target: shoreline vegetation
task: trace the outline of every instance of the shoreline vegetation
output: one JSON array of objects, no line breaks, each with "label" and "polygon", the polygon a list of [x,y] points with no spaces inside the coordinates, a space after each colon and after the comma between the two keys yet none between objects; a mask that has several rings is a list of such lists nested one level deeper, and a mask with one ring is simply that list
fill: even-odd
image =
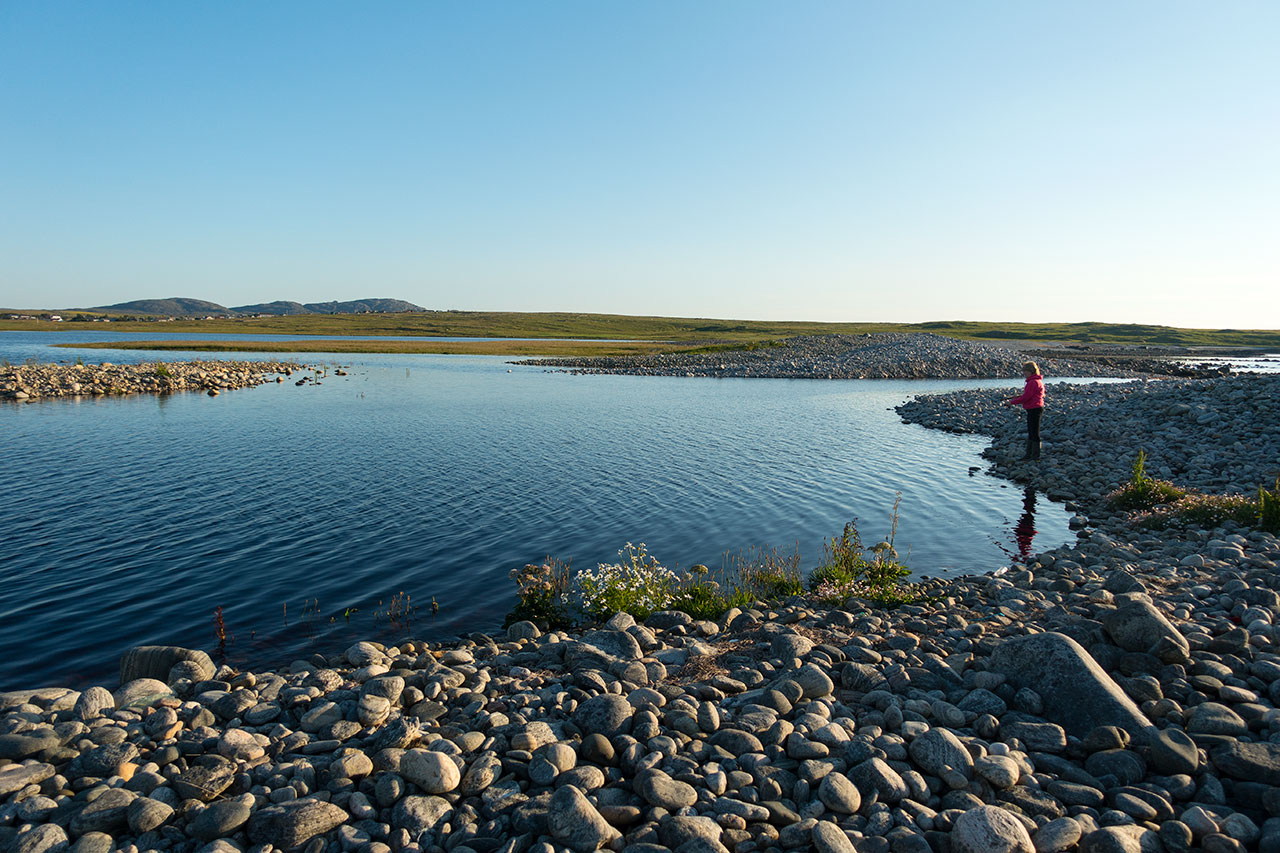
[{"label": "shoreline vegetation", "polygon": [[1116,344],[1166,348],[1246,348],[1258,351],[1280,351],[1280,330],[1190,329],[1137,324],[1077,323],[1000,323],[976,321],[937,321],[911,324],[891,323],[840,323],[682,318],[555,312],[502,312],[432,311],[419,313],[304,315],[202,320],[180,319],[115,320],[107,325],[74,322],[77,315],[86,312],[63,311],[66,322],[0,319],[0,330],[40,331],[95,330],[130,332],[158,332],[341,336],[348,335],[380,335],[442,337],[600,339],[686,343],[693,345],[763,342],[802,335],[896,333],[935,333],[958,339],[1005,342],[1048,342],[1059,346]]},{"label": "shoreline vegetation", "polygon": [[[897,409],[906,423],[991,436],[992,473],[1063,500],[1077,513],[1078,540],[987,574],[918,582],[927,596],[887,609],[855,594],[827,602],[780,584],[777,599],[740,602],[713,620],[678,610],[620,610],[582,629],[545,631],[531,620],[445,642],[358,643],[264,672],[219,667],[204,651],[171,647],[134,648],[121,660],[121,687],[0,693],[5,724],[0,739],[0,845],[19,850],[213,851],[298,849],[374,853],[617,851],[922,851],[1276,850],[1280,843],[1280,541],[1265,526],[1280,458],[1280,377],[1241,377],[1057,387],[1041,463],[1020,462],[1021,423],[1000,406],[1003,392],[988,389],[917,397]],[[1165,527],[1143,523],[1143,510],[1176,494],[1259,495],[1258,517],[1191,515]],[[827,550],[863,553],[852,530]],[[650,563],[642,549],[623,550],[630,566]],[[597,594],[599,616],[621,603]]]}]

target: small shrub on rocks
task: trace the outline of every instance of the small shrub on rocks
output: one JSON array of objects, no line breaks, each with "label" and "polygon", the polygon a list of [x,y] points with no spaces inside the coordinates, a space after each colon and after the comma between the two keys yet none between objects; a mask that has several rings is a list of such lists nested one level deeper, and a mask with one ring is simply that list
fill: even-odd
[{"label": "small shrub on rocks", "polygon": [[1253,526],[1258,521],[1258,510],[1256,501],[1242,495],[1207,495],[1195,493],[1189,493],[1169,504],[1160,506],[1135,516],[1135,521],[1143,526],[1155,529],[1184,526],[1215,528],[1228,520],[1243,526]]},{"label": "small shrub on rocks", "polygon": [[1151,478],[1145,472],[1145,451],[1140,449],[1132,465],[1132,473],[1130,481],[1107,495],[1106,499],[1113,507],[1129,512],[1154,510],[1157,506],[1170,504],[1186,496],[1187,492],[1170,482]]},{"label": "small shrub on rocks", "polygon": [[1264,531],[1275,534],[1280,532],[1280,478],[1278,476],[1274,490],[1270,491],[1260,486],[1257,506],[1259,527]]},{"label": "small shrub on rocks", "polygon": [[1275,492],[1270,492],[1260,486],[1257,499],[1242,495],[1209,495],[1181,488],[1169,482],[1150,478],[1145,471],[1145,452],[1140,450],[1133,463],[1131,480],[1105,497],[1112,507],[1133,513],[1133,522],[1139,526],[1154,529],[1191,526],[1202,527],[1215,527],[1229,521],[1244,527],[1254,527],[1271,533],[1280,532],[1280,477]]},{"label": "small shrub on rocks", "polygon": [[733,607],[746,607],[758,600],[775,601],[804,593],[799,552],[788,555],[776,549],[754,548],[726,557],[724,566],[716,572],[697,564],[681,576],[660,564],[643,543],[637,546],[628,543],[619,553],[619,563],[601,564],[594,568],[571,573],[568,562],[548,557],[543,561],[510,571],[517,586],[518,602],[506,618],[504,625],[526,620],[545,626],[566,627],[605,618],[620,610],[642,620],[657,610],[678,609],[697,619],[715,619]]},{"label": "small shrub on rocks", "polygon": [[549,625],[562,624],[566,621],[565,608],[570,582],[570,561],[560,561],[548,555],[542,563],[528,564],[521,568],[511,570],[510,575],[517,585],[518,593],[518,603],[506,619],[505,625],[526,620]]},{"label": "small shrub on rocks", "polygon": [[841,603],[851,597],[866,598],[880,606],[889,607],[920,600],[921,595],[914,585],[904,581],[911,572],[899,559],[892,543],[895,539],[900,495],[893,508],[891,532],[888,539],[872,547],[870,558],[861,542],[855,520],[846,524],[840,536],[824,543],[824,563],[809,574],[810,589],[822,602],[832,604]]}]

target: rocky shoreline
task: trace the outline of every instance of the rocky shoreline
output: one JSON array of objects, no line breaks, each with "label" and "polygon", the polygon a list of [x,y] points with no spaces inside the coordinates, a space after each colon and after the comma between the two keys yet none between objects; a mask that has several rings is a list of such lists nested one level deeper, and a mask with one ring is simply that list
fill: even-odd
[{"label": "rocky shoreline", "polygon": [[905,419],[931,427],[992,433],[995,471],[1073,502],[1085,527],[1080,540],[997,574],[922,582],[933,600],[884,612],[854,598],[835,609],[802,599],[732,611],[713,623],[666,611],[639,623],[623,613],[587,632],[544,632],[527,622],[446,645],[409,641],[391,648],[367,642],[266,673],[218,669],[204,652],[164,647],[134,650],[122,661],[120,689],[25,691],[0,695],[0,847],[25,853],[119,851],[370,853],[553,853],[607,848],[631,853],[818,850],[822,853],[938,853],[1280,850],[1279,541],[1269,534],[1231,527],[1151,533],[1108,511],[1101,497],[1125,477],[1132,454],[1144,446],[1156,471],[1204,490],[1252,489],[1280,462],[1280,382],[1272,377],[1052,387],[1042,464],[1018,463],[1022,423],[988,390],[919,398],[900,407]]},{"label": "rocky shoreline", "polygon": [[222,391],[256,386],[269,382],[274,374],[276,382],[305,367],[295,362],[203,361],[175,361],[137,364],[80,364],[68,365],[51,363],[8,365],[0,369],[0,398],[19,402],[46,398],[144,394],[165,394],[180,391],[204,391],[213,397]]},{"label": "rocky shoreline", "polygon": [[[1011,348],[926,333],[889,333],[881,334],[803,336],[786,339],[774,345],[700,353],[669,353],[641,356],[530,359],[512,363],[563,369],[571,373],[733,378],[886,379],[963,379],[1019,377],[1027,354]],[[1094,359],[1077,354],[1042,357],[1041,368],[1049,376],[1133,378],[1151,374],[1188,376],[1205,375],[1206,371],[1181,366],[1165,357],[1134,355],[1121,359],[1108,355]]]}]

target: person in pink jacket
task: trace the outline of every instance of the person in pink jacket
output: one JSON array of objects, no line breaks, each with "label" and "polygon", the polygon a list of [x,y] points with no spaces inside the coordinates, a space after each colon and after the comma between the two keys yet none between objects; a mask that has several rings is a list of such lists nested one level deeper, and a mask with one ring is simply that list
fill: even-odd
[{"label": "person in pink jacket", "polygon": [[1023,392],[1018,396],[1006,400],[1005,405],[1011,407],[1020,405],[1027,411],[1027,445],[1023,461],[1040,460],[1040,426],[1044,405],[1044,389],[1043,378],[1036,362],[1027,361],[1022,365],[1025,381]]}]

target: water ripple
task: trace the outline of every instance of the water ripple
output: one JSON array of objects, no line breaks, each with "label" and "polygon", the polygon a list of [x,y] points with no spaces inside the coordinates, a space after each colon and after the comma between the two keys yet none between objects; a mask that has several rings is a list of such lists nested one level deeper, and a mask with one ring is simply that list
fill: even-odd
[{"label": "water ripple", "polygon": [[[897,544],[919,573],[991,569],[1006,563],[1023,495],[986,476],[968,476],[984,441],[902,425],[890,408],[909,395],[976,383],[750,381],[566,375],[525,369],[508,374],[502,359],[440,356],[343,356],[353,375],[302,389],[287,383],[213,397],[193,394],[0,406],[7,456],[0,483],[5,530],[0,563],[0,688],[109,681],[124,648],[149,641],[214,649],[214,608],[223,607],[231,661],[268,666],[358,638],[438,638],[462,631],[495,629],[515,599],[508,570],[551,553],[583,566],[614,559],[622,543],[643,541],[667,564],[720,566],[724,552],[760,545],[799,546],[806,568],[816,564],[825,538],[855,516],[867,543],[887,535],[895,494],[903,493]],[[1050,547],[1068,539],[1065,511],[1041,498],[1036,547]],[[388,613],[397,594],[409,595],[417,611]],[[433,619],[427,606],[434,596],[442,608]]]}]

